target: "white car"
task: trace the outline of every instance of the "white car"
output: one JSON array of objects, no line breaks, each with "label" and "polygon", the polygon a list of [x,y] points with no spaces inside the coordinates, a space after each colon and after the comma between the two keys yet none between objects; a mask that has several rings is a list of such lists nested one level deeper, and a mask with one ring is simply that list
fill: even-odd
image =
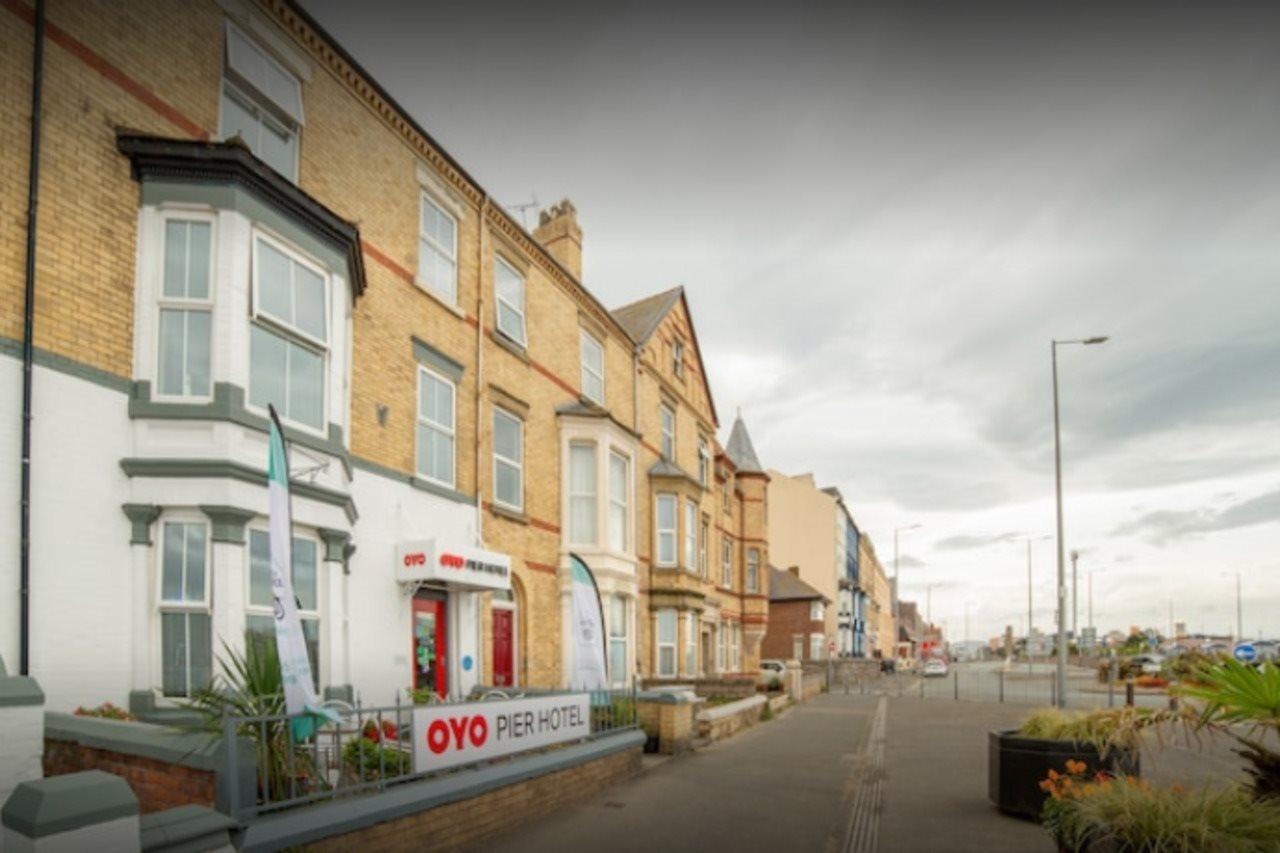
[{"label": "white car", "polygon": [[757,679],[758,683],[763,685],[768,686],[775,680],[782,681],[785,685],[786,665],[784,661],[775,659],[762,659],[760,665],[760,671]]},{"label": "white car", "polygon": [[921,669],[921,674],[925,677],[944,677],[948,675],[949,671],[949,667],[947,662],[940,658],[929,658],[923,662]]},{"label": "white car", "polygon": [[1140,654],[1132,658],[1131,662],[1140,666],[1141,672],[1145,675],[1159,675],[1164,661],[1163,656],[1156,654]]}]

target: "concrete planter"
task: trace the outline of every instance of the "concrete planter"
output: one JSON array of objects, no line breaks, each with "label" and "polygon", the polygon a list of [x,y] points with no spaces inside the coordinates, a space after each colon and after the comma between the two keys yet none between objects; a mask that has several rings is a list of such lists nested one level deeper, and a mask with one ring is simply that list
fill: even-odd
[{"label": "concrete planter", "polygon": [[1136,752],[1112,751],[1103,757],[1095,745],[1073,742],[1021,737],[1015,730],[989,732],[988,791],[990,801],[1007,814],[1038,821],[1047,795],[1038,785],[1052,769],[1062,773],[1068,760],[1084,762],[1089,776],[1100,770],[1117,775],[1139,775],[1139,758]]}]

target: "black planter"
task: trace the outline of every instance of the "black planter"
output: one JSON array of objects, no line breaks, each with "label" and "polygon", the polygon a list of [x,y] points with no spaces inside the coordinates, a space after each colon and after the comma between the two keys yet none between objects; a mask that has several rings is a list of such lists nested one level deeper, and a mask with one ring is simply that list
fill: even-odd
[{"label": "black planter", "polygon": [[1139,760],[1137,752],[1111,750],[1104,759],[1093,744],[1030,738],[1018,735],[1016,730],[989,733],[988,788],[989,799],[1006,814],[1038,820],[1047,795],[1038,784],[1047,777],[1050,769],[1064,773],[1068,759],[1083,762],[1090,777],[1100,769],[1114,775],[1139,775]]}]

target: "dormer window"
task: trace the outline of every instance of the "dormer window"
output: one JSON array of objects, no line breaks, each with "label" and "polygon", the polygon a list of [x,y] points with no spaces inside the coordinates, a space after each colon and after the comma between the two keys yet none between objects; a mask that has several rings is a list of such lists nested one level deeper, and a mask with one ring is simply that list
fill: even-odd
[{"label": "dormer window", "polygon": [[224,140],[238,135],[256,156],[291,181],[297,181],[298,137],[303,120],[300,80],[237,28],[228,24],[220,112],[220,135]]}]

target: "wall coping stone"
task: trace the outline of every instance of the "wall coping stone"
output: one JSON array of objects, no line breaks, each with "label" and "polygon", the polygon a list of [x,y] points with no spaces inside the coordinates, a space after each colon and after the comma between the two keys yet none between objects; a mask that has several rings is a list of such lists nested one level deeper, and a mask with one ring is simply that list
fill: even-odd
[{"label": "wall coping stone", "polygon": [[27,676],[6,676],[0,673],[0,707],[8,707],[42,705],[45,700],[44,694],[38,683],[34,678]]},{"label": "wall coping stone", "polygon": [[68,741],[87,747],[133,755],[204,770],[217,771],[221,765],[221,735],[210,732],[188,731],[168,726],[143,722],[114,720],[49,711],[45,715],[45,738],[49,740]]},{"label": "wall coping stone", "polygon": [[627,730],[557,750],[475,769],[395,786],[367,796],[329,801],[254,820],[244,829],[239,848],[244,853],[282,849],[340,835],[458,801],[473,798],[493,790],[529,780],[628,750],[642,748],[647,736],[640,730]]},{"label": "wall coping stone", "polygon": [[652,689],[637,692],[636,696],[637,702],[647,702],[661,704],[693,704],[704,700],[696,696],[691,692],[682,690],[661,690]]},{"label": "wall coping stone", "polygon": [[22,782],[14,790],[5,804],[0,819],[4,827],[30,839],[40,838],[139,814],[138,799],[123,778],[97,770],[93,770]]},{"label": "wall coping stone", "polygon": [[229,835],[238,825],[233,819],[209,808],[197,805],[185,805],[142,816],[140,820],[141,836],[141,850],[146,851],[181,851],[192,853],[199,851],[224,849],[231,845]]},{"label": "wall coping stone", "polygon": [[763,695],[757,695],[707,709],[698,712],[697,717],[698,722],[711,722],[729,717],[742,712],[764,705],[767,701]]}]

